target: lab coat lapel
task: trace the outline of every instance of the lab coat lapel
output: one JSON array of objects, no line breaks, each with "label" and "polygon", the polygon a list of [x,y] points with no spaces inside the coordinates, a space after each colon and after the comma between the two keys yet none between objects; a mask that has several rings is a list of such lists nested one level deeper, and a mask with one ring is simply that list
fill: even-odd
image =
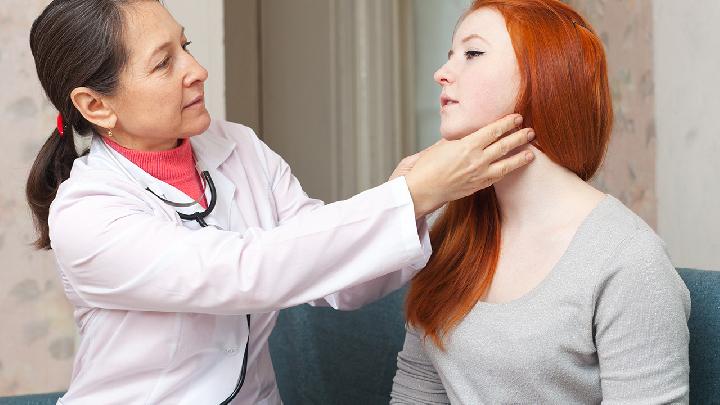
[{"label": "lab coat lapel", "polygon": [[[139,183],[144,188],[149,188],[156,194],[161,197],[171,201],[182,202],[188,202],[193,200],[189,196],[172,186],[155,178],[136,165],[121,154],[108,147],[100,137],[94,137],[91,147],[91,153],[99,157],[104,160],[113,161],[120,165],[119,169],[127,175],[132,180]],[[115,168],[112,164],[110,167]]]},{"label": "lab coat lapel", "polygon": [[[206,223],[225,229],[229,226],[230,210],[235,189],[234,184],[218,171],[218,166],[228,158],[233,148],[233,144],[229,142],[225,143],[216,137],[205,137],[201,134],[190,139],[201,170],[208,170],[217,189],[216,205],[214,210],[206,219]],[[105,159],[114,160],[120,165],[122,170],[131,178],[138,181],[143,188],[149,188],[157,195],[170,201],[183,203],[193,201],[193,198],[173,186],[155,178],[149,174],[119,153],[107,147],[101,139],[97,137],[93,140],[91,151],[95,154],[101,156]],[[199,204],[189,207],[172,207],[171,209],[184,214],[191,214],[203,209]],[[210,188],[206,187],[205,192],[206,202],[210,203],[212,197]],[[196,222],[182,221],[191,228],[195,228]],[[198,142],[196,138],[206,138]]]},{"label": "lab coat lapel", "polygon": [[[217,136],[212,137],[201,135],[190,139],[197,160],[201,170],[207,170],[209,173],[217,190],[216,205],[213,211],[207,219],[206,222],[210,225],[218,226],[222,229],[229,229],[231,225],[231,215],[234,195],[236,188],[233,182],[229,179],[220,171],[220,167],[230,156],[234,148],[233,143]],[[206,191],[206,198],[209,204],[211,198],[209,187]]]}]

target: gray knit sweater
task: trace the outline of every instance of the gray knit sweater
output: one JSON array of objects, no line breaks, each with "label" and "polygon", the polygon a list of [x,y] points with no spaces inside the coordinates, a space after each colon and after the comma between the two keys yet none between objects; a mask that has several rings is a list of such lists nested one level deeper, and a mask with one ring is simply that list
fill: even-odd
[{"label": "gray knit sweater", "polygon": [[643,221],[612,196],[608,196],[592,211],[579,228],[567,250],[545,280],[524,296],[512,302],[501,304],[478,303],[446,340],[446,352],[441,350],[415,330],[409,328],[403,349],[398,356],[398,370],[393,384],[391,404],[597,404],[642,404],[687,403],[689,392],[688,330],[687,326],[690,310],[689,292],[669,260],[662,241]]}]

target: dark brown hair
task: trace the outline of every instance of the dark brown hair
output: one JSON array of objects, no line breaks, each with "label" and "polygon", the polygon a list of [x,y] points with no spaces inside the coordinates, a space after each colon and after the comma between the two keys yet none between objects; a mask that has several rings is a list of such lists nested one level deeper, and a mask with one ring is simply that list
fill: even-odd
[{"label": "dark brown hair", "polygon": [[71,132],[91,137],[93,127],[74,106],[70,98],[71,91],[79,87],[87,87],[103,95],[111,95],[117,90],[120,74],[127,61],[127,51],[123,44],[124,15],[122,8],[134,0],[53,0],[33,23],[30,33],[30,47],[34,59],[39,80],[48,98],[63,117],[66,134],[61,138],[56,128],[38,152],[27,181],[26,195],[38,234],[35,246],[40,249],[50,249],[48,222],[49,207],[55,196],[59,185],[69,177],[73,162],[78,157]]}]

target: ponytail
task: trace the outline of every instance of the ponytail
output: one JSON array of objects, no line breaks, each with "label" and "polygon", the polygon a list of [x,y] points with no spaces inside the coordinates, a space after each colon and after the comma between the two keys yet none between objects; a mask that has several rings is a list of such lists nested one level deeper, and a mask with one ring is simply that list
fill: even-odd
[{"label": "ponytail", "polygon": [[113,95],[118,87],[120,73],[127,61],[128,55],[123,43],[124,13],[122,8],[137,0],[53,0],[33,23],[30,33],[30,46],[39,80],[48,98],[61,114],[62,119],[58,119],[58,127],[63,129],[63,135],[57,128],[41,148],[29,174],[26,187],[26,194],[38,235],[35,245],[38,249],[50,249],[48,218],[49,208],[61,183],[69,178],[73,162],[83,151],[76,147],[75,142],[79,136],[93,136],[93,127],[74,106],[70,98],[73,88],[87,87],[102,95]]},{"label": "ponytail", "polygon": [[73,162],[78,156],[74,146],[72,131],[66,131],[62,137],[57,128],[42,146],[32,166],[26,185],[26,196],[33,215],[33,220],[38,237],[34,244],[35,248],[49,250],[50,244],[48,222],[49,207],[56,195],[59,185],[69,177]]}]

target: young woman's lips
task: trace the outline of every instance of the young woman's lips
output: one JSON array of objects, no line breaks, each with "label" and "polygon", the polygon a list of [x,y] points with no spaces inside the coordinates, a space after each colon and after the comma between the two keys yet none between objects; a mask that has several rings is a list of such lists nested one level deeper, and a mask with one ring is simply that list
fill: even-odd
[{"label": "young woman's lips", "polygon": [[203,95],[199,95],[183,108],[189,108],[197,106],[202,105],[202,104],[204,100],[204,96]]},{"label": "young woman's lips", "polygon": [[441,108],[441,112],[444,111],[453,106],[459,104],[459,102],[455,100],[443,95],[440,100]]}]

